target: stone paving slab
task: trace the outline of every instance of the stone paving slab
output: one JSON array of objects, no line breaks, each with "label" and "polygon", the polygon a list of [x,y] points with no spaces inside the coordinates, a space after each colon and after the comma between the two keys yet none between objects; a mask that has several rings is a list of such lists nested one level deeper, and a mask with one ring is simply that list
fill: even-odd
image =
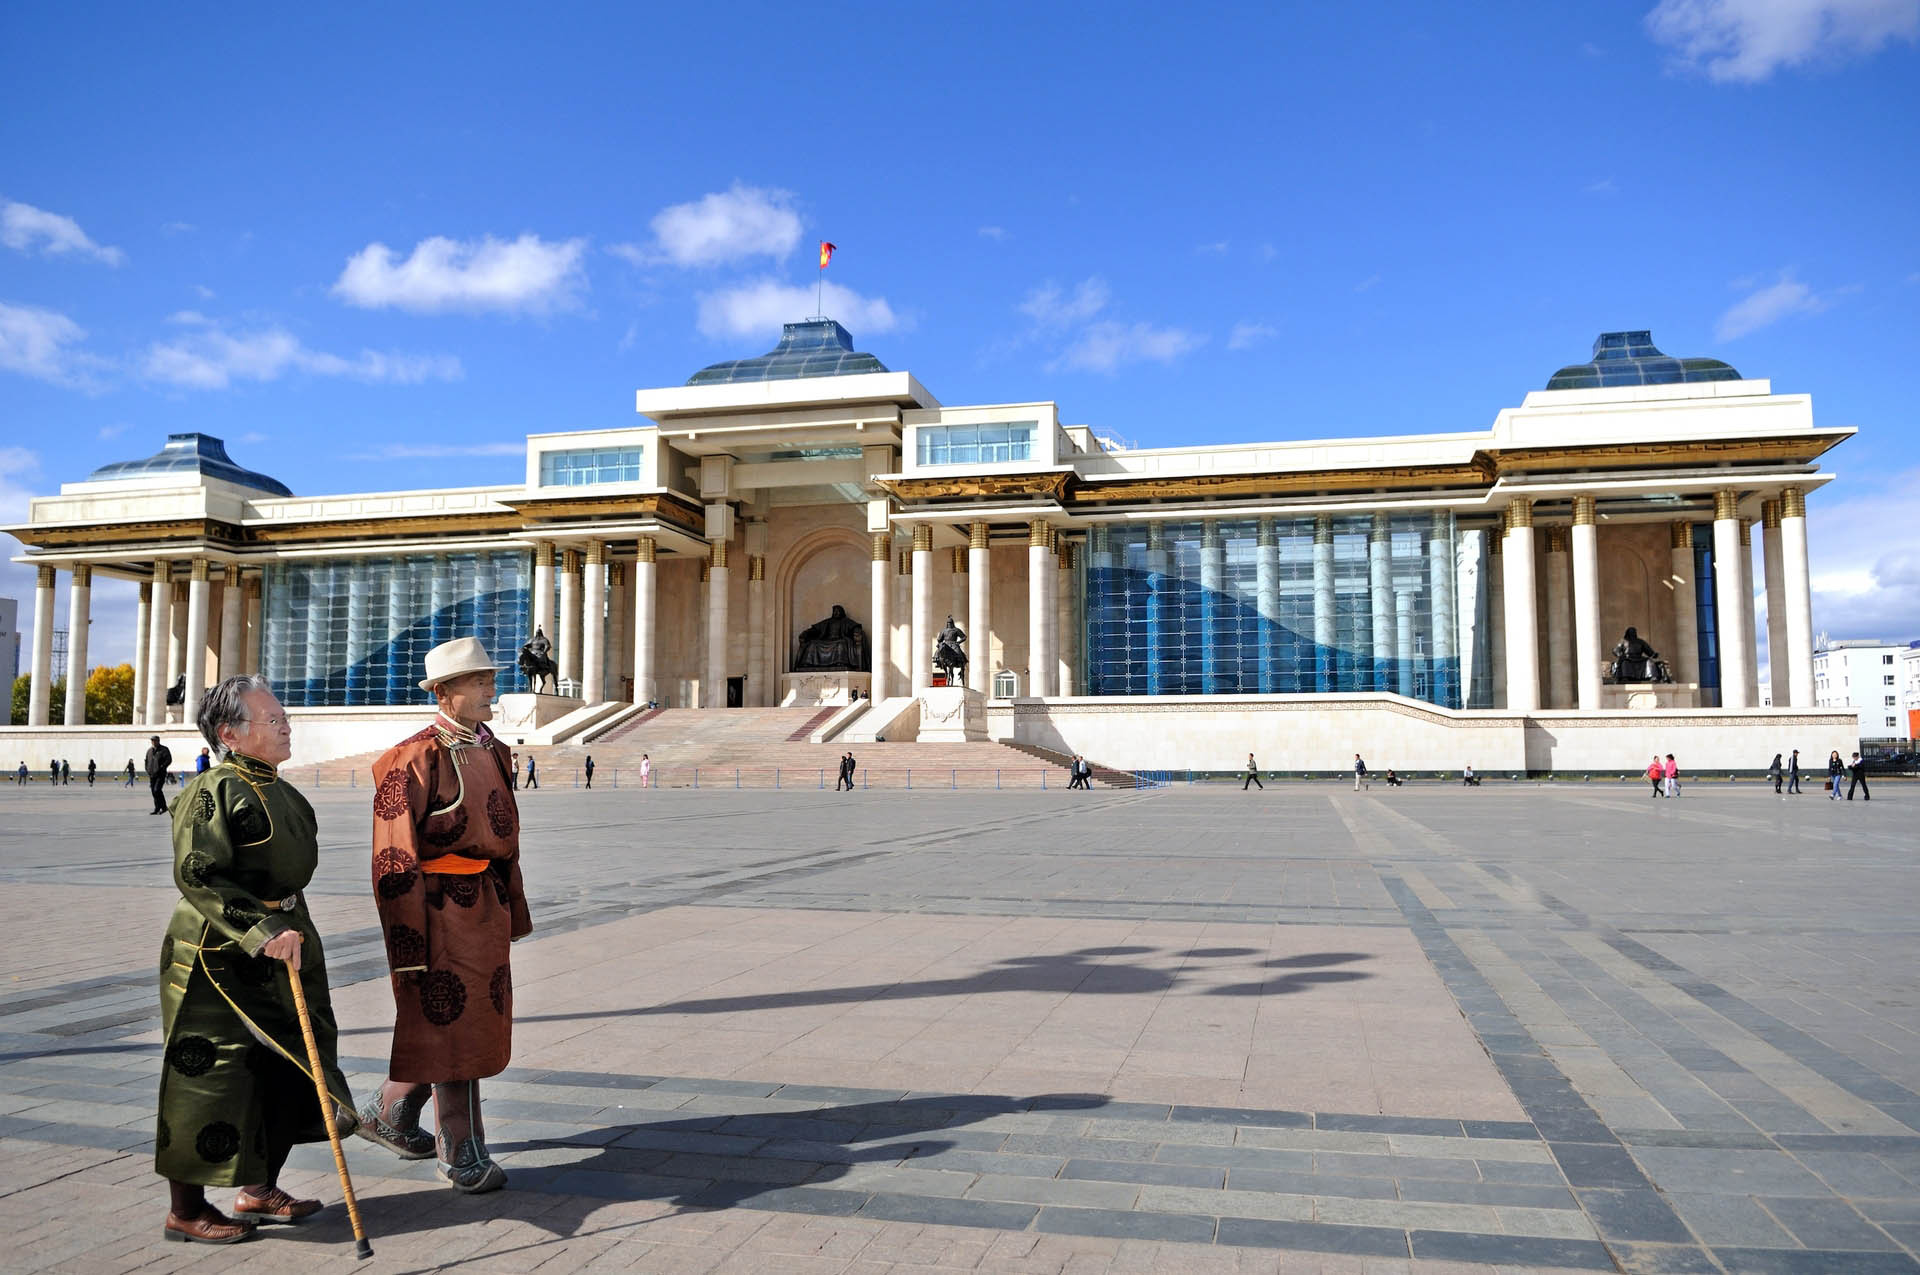
[{"label": "stone paving slab", "polygon": [[[1696,786],[1670,804],[1601,785],[1355,793],[1330,785],[1286,785],[1260,795],[1209,789],[1087,794],[529,793],[527,877],[539,931],[516,949],[517,1063],[488,1087],[491,1135],[514,1189],[479,1201],[450,1196],[425,1163],[402,1164],[357,1141],[349,1150],[383,1270],[1050,1271],[1914,1270],[1920,1221],[1920,1066],[1915,1065],[1913,854],[1901,792],[1862,810]],[[157,1061],[150,957],[172,899],[161,820],[143,822],[137,794],[0,793],[0,917],[28,954],[0,985],[0,1220],[10,1227],[5,1270],[213,1268],[346,1261],[339,1215],[220,1253],[159,1245],[148,1139]],[[323,863],[309,896],[324,935],[355,1088],[377,1082],[390,1010],[366,883],[366,794],[320,791]],[[334,1199],[329,1155],[307,1146],[289,1166],[290,1183]]]}]

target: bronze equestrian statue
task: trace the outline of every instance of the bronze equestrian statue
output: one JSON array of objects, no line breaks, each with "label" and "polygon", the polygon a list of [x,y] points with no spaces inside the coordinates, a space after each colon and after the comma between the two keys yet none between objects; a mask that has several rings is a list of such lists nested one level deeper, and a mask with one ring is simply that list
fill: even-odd
[{"label": "bronze equestrian statue", "polygon": [[548,693],[557,693],[557,663],[551,656],[551,644],[540,628],[536,627],[535,635],[520,649],[517,662],[533,693],[541,693],[540,687],[543,681],[548,685]]},{"label": "bronze equestrian statue", "polygon": [[936,637],[933,658],[933,667],[944,674],[949,686],[963,684],[968,660],[962,646],[967,636],[956,626],[953,616],[949,615],[943,628]]}]

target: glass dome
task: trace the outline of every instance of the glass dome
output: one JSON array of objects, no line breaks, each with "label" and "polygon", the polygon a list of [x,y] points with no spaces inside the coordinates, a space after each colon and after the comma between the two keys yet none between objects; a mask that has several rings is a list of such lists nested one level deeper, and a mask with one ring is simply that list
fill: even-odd
[{"label": "glass dome", "polygon": [[1740,374],[1728,364],[1711,358],[1676,358],[1665,354],[1652,344],[1650,330],[1602,333],[1594,342],[1591,362],[1565,366],[1553,375],[1546,388],[1556,390],[1668,384],[1741,379]]},{"label": "glass dome", "polygon": [[875,356],[853,350],[853,338],[838,322],[823,317],[785,324],[781,341],[774,350],[756,357],[718,362],[698,371],[685,383],[690,386],[834,376],[889,371]]}]

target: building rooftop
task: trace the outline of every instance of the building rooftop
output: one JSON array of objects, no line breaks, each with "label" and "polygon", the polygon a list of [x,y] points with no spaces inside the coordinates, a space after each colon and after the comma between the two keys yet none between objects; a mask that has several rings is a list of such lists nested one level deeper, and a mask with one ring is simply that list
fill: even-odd
[{"label": "building rooftop", "polygon": [[1563,367],[1548,381],[1547,390],[1586,389],[1742,379],[1736,370],[1722,361],[1706,358],[1676,358],[1665,354],[1652,344],[1650,330],[1602,333],[1594,342],[1591,362]]},{"label": "building rooftop", "polygon": [[784,325],[781,341],[774,350],[756,357],[718,362],[698,371],[685,383],[689,386],[836,376],[889,371],[874,355],[855,351],[850,333],[836,321],[828,318],[814,318]]},{"label": "building rooftop", "polygon": [[146,458],[112,463],[98,468],[89,477],[88,481],[111,481],[151,477],[196,474],[278,496],[292,496],[292,491],[273,477],[240,467],[227,454],[223,439],[199,433],[171,434],[162,450]]}]

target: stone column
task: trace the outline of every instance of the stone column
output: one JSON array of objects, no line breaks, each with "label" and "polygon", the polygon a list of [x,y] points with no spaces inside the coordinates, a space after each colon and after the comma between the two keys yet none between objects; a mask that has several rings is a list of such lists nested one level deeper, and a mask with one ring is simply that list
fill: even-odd
[{"label": "stone column", "polygon": [[1203,523],[1200,554],[1201,592],[1201,687],[1204,694],[1221,693],[1219,632],[1225,585],[1225,549],[1218,522],[1210,520]]},{"label": "stone column", "polygon": [[581,679],[581,583],[582,557],[578,549],[566,548],[560,554],[558,635],[556,646],[559,678],[564,682],[571,681],[577,685]]},{"label": "stone column", "polygon": [[1776,708],[1793,704],[1788,675],[1786,608],[1781,503],[1778,499],[1763,502],[1762,510],[1764,582],[1769,640],[1769,686],[1772,703]]},{"label": "stone column", "polygon": [[1532,713],[1539,709],[1538,631],[1531,501],[1517,498],[1507,507],[1505,541],[1503,548],[1503,590],[1506,666],[1507,710],[1518,713]]},{"label": "stone column", "polygon": [[1164,653],[1166,648],[1165,625],[1176,585],[1170,574],[1170,554],[1166,546],[1163,523],[1151,522],[1148,526],[1144,560],[1147,588],[1147,628],[1146,639],[1147,687],[1149,695],[1167,693]]},{"label": "stone column", "polygon": [[1333,691],[1337,683],[1336,622],[1336,594],[1332,519],[1330,515],[1316,515],[1312,556],[1315,659],[1317,670],[1317,689],[1321,692]]},{"label": "stone column", "polygon": [[1603,661],[1598,592],[1599,580],[1595,499],[1585,494],[1574,497],[1571,537],[1577,705],[1582,711],[1598,711],[1602,705]]},{"label": "stone column", "polygon": [[756,707],[767,707],[772,701],[773,678],[767,667],[767,651],[765,555],[750,553],[747,564],[748,576],[747,595],[748,615],[746,704]]},{"label": "stone column", "polygon": [[1574,708],[1574,662],[1571,599],[1571,575],[1568,528],[1559,524],[1545,527],[1546,585],[1547,690],[1545,704],[1549,709]]},{"label": "stone column", "polygon": [[[185,676],[185,654],[189,609],[189,587],[186,577],[175,571],[173,587],[172,625],[168,637],[167,658],[167,685],[169,689]],[[174,721],[187,721],[190,725],[190,720],[174,716]]]},{"label": "stone column", "polygon": [[1028,556],[1029,644],[1027,694],[1041,698],[1052,694],[1053,655],[1047,646],[1051,564],[1050,558],[1051,528],[1044,520],[1031,520]]},{"label": "stone column", "polygon": [[627,621],[631,608],[626,591],[627,571],[625,562],[609,560],[607,566],[609,593],[606,611],[607,616],[605,676],[606,694],[611,700],[631,702],[624,675],[627,660],[633,650],[627,639]]},{"label": "stone column", "polygon": [[1809,559],[1804,495],[1800,487],[1790,486],[1782,489],[1780,497],[1781,524],[1780,528],[1788,702],[1792,707],[1811,707],[1814,703],[1814,682]]},{"label": "stone column", "polygon": [[243,645],[244,672],[257,673],[262,672],[262,656],[261,647],[263,640],[262,617],[262,593],[264,576],[255,574],[243,576],[243,588],[245,599],[245,611]]},{"label": "stone column", "polygon": [[1056,653],[1056,694],[1065,697],[1075,694],[1075,671],[1080,662],[1075,621],[1077,595],[1074,576],[1077,560],[1076,550],[1072,543],[1063,539],[1057,544],[1057,568],[1055,583],[1055,622],[1054,645]]},{"label": "stone column", "polygon": [[68,643],[68,666],[64,710],[64,723],[69,726],[86,724],[85,697],[89,644],[91,566],[81,564],[73,567],[70,577]]},{"label": "stone column", "polygon": [[27,726],[46,726],[50,724],[52,644],[55,615],[55,569],[49,565],[37,566],[33,632],[29,671],[30,681]]},{"label": "stone column", "polygon": [[636,704],[646,704],[657,700],[655,637],[656,565],[657,553],[656,540],[643,536],[638,539],[633,582],[633,608],[634,694]]},{"label": "stone column", "polygon": [[1739,524],[1741,581],[1742,585],[1740,616],[1746,668],[1748,675],[1748,706],[1759,706],[1761,702],[1758,675],[1757,630],[1752,547],[1752,519],[1742,519]]},{"label": "stone column", "polygon": [[723,540],[711,541],[707,595],[707,619],[705,678],[707,685],[707,708],[725,708],[727,704],[727,645],[729,634],[729,543]]},{"label": "stone column", "polygon": [[[947,609],[957,625],[965,626],[970,624],[968,579],[970,548],[966,546],[954,546],[949,549],[949,572],[950,596]],[[972,664],[971,649],[971,629],[968,628],[969,670]]]},{"label": "stone column", "polygon": [[240,567],[236,564],[225,564],[223,573],[218,674],[220,680],[245,672],[245,594]]},{"label": "stone column", "polygon": [[1415,694],[1414,645],[1413,640],[1413,612],[1414,590],[1403,587],[1395,592],[1395,649],[1396,693],[1411,699]]},{"label": "stone column", "polygon": [[1369,535],[1369,565],[1372,679],[1368,689],[1375,691],[1390,691],[1393,636],[1390,523],[1386,514],[1376,512]]},{"label": "stone column", "polygon": [[187,625],[184,655],[184,670],[186,679],[181,722],[191,727],[196,722],[198,709],[206,688],[206,662],[205,653],[209,612],[209,562],[202,557],[192,561],[187,602]]},{"label": "stone column", "polygon": [[1278,641],[1280,629],[1281,603],[1277,530],[1272,518],[1261,518],[1257,522],[1256,577],[1257,638],[1259,654],[1257,687],[1261,694],[1273,694],[1278,692]]},{"label": "stone column", "polygon": [[871,625],[869,635],[871,674],[871,695],[874,700],[886,699],[893,692],[889,675],[891,639],[891,601],[893,568],[891,531],[871,532],[870,553],[870,599]]},{"label": "stone column", "polygon": [[145,704],[144,721],[149,725],[157,726],[166,723],[165,695],[170,683],[167,675],[169,643],[172,626],[172,605],[173,587],[168,563],[159,561],[154,564],[146,665]]},{"label": "stone column", "polygon": [[970,687],[983,695],[992,695],[991,591],[991,554],[989,545],[990,525],[983,521],[974,521],[969,528],[968,607],[969,660],[968,682]]},{"label": "stone column", "polygon": [[1432,679],[1429,692],[1435,703],[1448,706],[1464,706],[1462,671],[1456,666],[1457,640],[1456,573],[1452,512],[1437,511],[1433,513],[1427,548],[1428,580],[1432,631],[1431,647]]},{"label": "stone column", "polygon": [[1721,489],[1715,492],[1714,546],[1714,581],[1721,708],[1748,708],[1751,674],[1746,662],[1745,630],[1739,616],[1742,603],[1751,612],[1751,597],[1746,595],[1741,566],[1741,531],[1737,505],[1738,493],[1732,489]]},{"label": "stone column", "polygon": [[1487,535],[1486,590],[1488,600],[1486,640],[1489,654],[1490,705],[1495,708],[1506,708],[1507,675],[1504,588],[1504,534],[1499,528]]},{"label": "stone column", "polygon": [[607,698],[604,680],[605,658],[605,628],[604,615],[606,584],[605,551],[602,541],[591,540],[586,547],[581,601],[582,619],[580,670],[583,702],[590,704],[604,702]]},{"label": "stone column", "polygon": [[559,650],[554,607],[554,547],[549,541],[535,544],[531,589],[533,609],[532,617],[535,630],[544,633],[553,649],[553,653],[557,658]]},{"label": "stone column", "polygon": [[914,524],[912,535],[911,622],[909,665],[910,684],[915,694],[931,686],[931,655],[934,633],[932,527],[925,523]]},{"label": "stone column", "polygon": [[1701,677],[1698,634],[1698,621],[1693,524],[1686,521],[1675,521],[1670,524],[1670,566],[1674,597],[1675,640],[1676,650],[1671,653],[1670,669],[1677,683],[1698,685]]},{"label": "stone column", "polygon": [[141,582],[138,589],[135,643],[132,664],[134,671],[132,702],[132,722],[137,725],[146,721],[146,695],[148,650],[152,617],[153,585],[149,582]]}]

